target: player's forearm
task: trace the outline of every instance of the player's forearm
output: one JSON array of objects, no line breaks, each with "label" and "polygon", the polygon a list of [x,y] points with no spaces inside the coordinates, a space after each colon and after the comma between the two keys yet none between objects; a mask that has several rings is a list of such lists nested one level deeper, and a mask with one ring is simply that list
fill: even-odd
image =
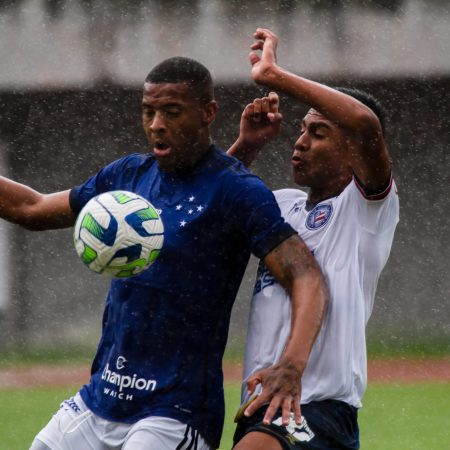
[{"label": "player's forearm", "polygon": [[381,132],[381,128],[378,119],[374,113],[367,107],[354,98],[320,83],[301,77],[285,70],[278,66],[273,66],[255,81],[268,87],[275,90],[282,91],[291,96],[308,105],[322,114],[335,123],[351,132],[361,133],[365,131],[374,133]]},{"label": "player's forearm", "polygon": [[248,145],[244,143],[238,138],[232,145],[228,150],[227,153],[228,154],[235,157],[241,161],[248,168],[256,158],[258,154],[262,147],[257,147]]},{"label": "player's forearm", "polygon": [[292,306],[291,321],[291,331],[284,351],[279,363],[293,367],[302,375],[306,365],[311,349],[320,330],[329,300],[329,291],[319,266],[311,253],[302,240],[296,236],[292,236],[278,246],[265,258],[265,262],[270,271],[287,291],[291,297]]},{"label": "player's forearm", "polygon": [[39,203],[42,196],[41,194],[29,187],[0,176],[0,216],[4,219],[25,226],[30,219],[34,206]]},{"label": "player's forearm", "polygon": [[74,215],[70,209],[68,201],[68,191],[46,195],[42,194],[27,186],[0,176],[0,217],[6,220],[24,227],[31,230],[38,230],[60,228],[66,227],[72,225],[74,221]]},{"label": "player's forearm", "polygon": [[328,292],[321,274],[314,270],[309,270],[308,272],[293,281],[293,286],[291,296],[291,331],[287,342],[279,363],[293,366],[301,375],[306,366],[312,347],[321,328],[326,311],[329,299]]}]

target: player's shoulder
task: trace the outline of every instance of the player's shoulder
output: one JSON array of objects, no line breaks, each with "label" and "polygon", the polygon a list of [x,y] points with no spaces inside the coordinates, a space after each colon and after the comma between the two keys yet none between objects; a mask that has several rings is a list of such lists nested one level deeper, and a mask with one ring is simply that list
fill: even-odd
[{"label": "player's shoulder", "polygon": [[286,188],[284,189],[274,190],[273,193],[276,199],[279,204],[286,203],[291,203],[295,202],[298,203],[305,202],[307,198],[307,193],[299,189]]},{"label": "player's shoulder", "polygon": [[224,151],[218,147],[214,147],[212,153],[209,163],[210,168],[216,172],[217,176],[221,178],[223,182],[233,185],[249,186],[258,186],[264,189],[268,189],[262,179],[245,166],[243,163],[233,156],[229,155]]},{"label": "player's shoulder", "polygon": [[119,165],[125,167],[138,167],[144,165],[151,165],[156,161],[153,155],[148,153],[132,153],[116,160],[111,164]]},{"label": "player's shoulder", "polygon": [[101,171],[102,175],[110,177],[115,177],[137,172],[148,169],[156,161],[153,155],[149,154],[139,153],[134,153],[127,155],[113,161],[104,167]]},{"label": "player's shoulder", "polygon": [[212,147],[210,162],[210,166],[216,169],[221,170],[228,174],[232,176],[237,176],[241,174],[248,174],[252,172],[239,160],[235,157],[227,154],[224,150],[214,145]]},{"label": "player's shoulder", "polygon": [[397,188],[392,176],[388,184],[378,192],[368,192],[363,190],[354,178],[339,196],[335,206],[341,211],[343,217],[349,218],[353,217],[355,223],[359,223],[363,229],[374,234],[380,233],[383,230],[394,230],[399,218],[399,202]]},{"label": "player's shoulder", "polygon": [[393,175],[391,174],[390,178],[382,188],[376,191],[367,190],[359,181],[355,176],[340,195],[346,195],[353,196],[361,201],[373,205],[371,206],[377,205],[381,206],[385,203],[389,203],[389,200],[394,200],[398,202],[398,190]]}]

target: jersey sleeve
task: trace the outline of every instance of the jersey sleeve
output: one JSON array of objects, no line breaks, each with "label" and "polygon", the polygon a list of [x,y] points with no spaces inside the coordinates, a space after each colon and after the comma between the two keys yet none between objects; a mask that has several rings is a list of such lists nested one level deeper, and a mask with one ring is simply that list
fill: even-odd
[{"label": "jersey sleeve", "polygon": [[388,185],[382,192],[374,194],[368,194],[358,182],[357,179],[353,179],[348,188],[350,190],[351,196],[355,201],[357,209],[357,216],[361,226],[366,231],[372,234],[379,233],[396,226],[399,219],[399,203],[397,187],[392,175]]},{"label": "jersey sleeve", "polygon": [[237,225],[244,234],[254,255],[261,259],[265,257],[270,251],[287,238],[298,233],[286,222],[285,222],[281,215],[280,209],[273,194],[263,183],[259,178],[253,176],[249,183],[241,184],[233,192],[230,204],[231,204],[237,221]]},{"label": "jersey sleeve", "polygon": [[273,193],[281,211],[281,214],[285,217],[291,207],[296,204],[302,204],[306,201],[307,197],[307,193],[299,189],[286,188],[282,189],[273,191]]},{"label": "jersey sleeve", "polygon": [[124,176],[124,171],[130,164],[133,155],[129,156],[115,161],[102,168],[99,172],[87,180],[82,184],[75,187],[70,191],[69,200],[71,209],[76,213],[79,213],[80,211],[89,200],[102,193],[118,189],[119,180]]}]

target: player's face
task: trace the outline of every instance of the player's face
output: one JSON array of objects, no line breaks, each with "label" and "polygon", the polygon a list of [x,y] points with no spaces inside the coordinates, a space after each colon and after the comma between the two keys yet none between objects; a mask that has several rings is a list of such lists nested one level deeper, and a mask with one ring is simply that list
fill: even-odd
[{"label": "player's face", "polygon": [[351,170],[348,157],[347,142],[344,132],[337,126],[315,110],[311,109],[304,118],[301,125],[300,135],[296,142],[292,158],[293,176],[296,184],[320,190],[329,190],[336,186],[349,181],[351,177]]},{"label": "player's face", "polygon": [[185,83],[144,83],[142,110],[143,127],[150,145],[161,169],[168,172],[182,171],[194,166],[205,153],[210,145],[209,126],[214,119],[217,107],[214,101],[206,103],[200,99],[192,87]]}]

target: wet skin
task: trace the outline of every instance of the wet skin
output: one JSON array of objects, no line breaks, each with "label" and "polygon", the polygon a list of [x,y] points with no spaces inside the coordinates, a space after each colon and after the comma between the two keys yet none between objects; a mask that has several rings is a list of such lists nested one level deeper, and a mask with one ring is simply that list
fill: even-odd
[{"label": "wet skin", "polygon": [[143,127],[152,150],[158,162],[160,169],[167,172],[181,172],[191,169],[204,156],[210,145],[209,125],[213,122],[217,110],[216,101],[204,102],[190,85],[182,83],[144,83],[142,109],[142,117]]},{"label": "wet skin", "polygon": [[293,171],[293,177],[296,184],[310,188],[309,200],[313,203],[340,193],[350,181],[352,177],[352,172],[348,156],[348,148],[345,133],[335,124],[313,109],[310,109],[304,118],[301,125],[300,135],[295,144],[291,162]]}]

